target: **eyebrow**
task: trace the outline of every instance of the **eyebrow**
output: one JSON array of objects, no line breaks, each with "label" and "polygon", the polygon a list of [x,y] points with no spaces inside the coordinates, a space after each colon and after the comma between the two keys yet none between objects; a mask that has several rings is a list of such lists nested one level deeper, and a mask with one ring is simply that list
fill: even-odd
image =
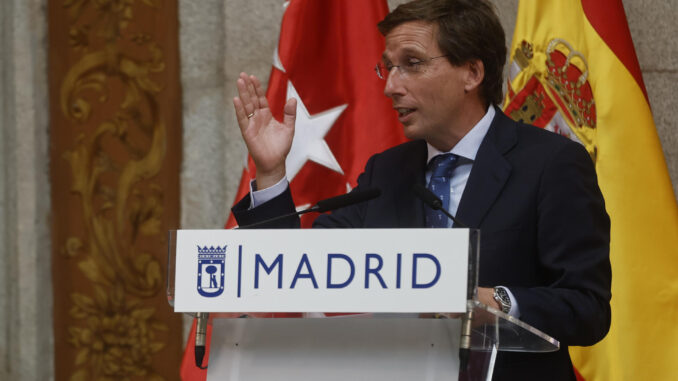
[{"label": "eyebrow", "polygon": [[[427,54],[419,49],[417,49],[409,47],[404,47],[399,53],[400,56],[405,56],[409,55],[420,56],[425,55]],[[387,60],[389,60],[385,51],[383,54],[382,52],[382,61]]]}]

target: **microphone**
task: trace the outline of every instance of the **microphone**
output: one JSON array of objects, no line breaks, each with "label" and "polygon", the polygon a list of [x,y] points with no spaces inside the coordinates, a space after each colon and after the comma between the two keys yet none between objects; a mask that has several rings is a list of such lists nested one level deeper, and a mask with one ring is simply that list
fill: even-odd
[{"label": "microphone", "polygon": [[[462,318],[462,323],[459,352],[460,366],[460,370],[465,371],[468,365],[470,355],[471,339],[471,329],[473,317],[473,310],[468,310]],[[443,203],[436,195],[423,185],[418,183],[413,185],[413,190],[416,196],[432,209],[441,211],[449,218],[453,221],[455,225],[464,228],[468,228],[468,226],[459,221],[446,210],[443,207]]]},{"label": "microphone", "polygon": [[464,228],[468,228],[468,226],[464,224],[457,219],[446,210],[443,207],[443,203],[436,195],[423,185],[418,183],[413,185],[413,190],[416,196],[423,201],[426,205],[435,210],[439,210],[445,214],[449,218],[453,221],[456,226]]},{"label": "microphone", "polygon": [[[289,217],[296,216],[311,212],[318,212],[322,213],[373,199],[381,195],[381,190],[377,188],[370,188],[363,191],[356,191],[322,200],[316,203],[313,207],[300,211],[286,214],[248,225],[240,226],[235,229],[247,229]],[[201,369],[207,369],[201,365],[205,354],[206,330],[209,313],[199,312],[197,315],[197,322],[195,344],[195,365]]]},{"label": "microphone", "polygon": [[198,368],[202,369],[206,369],[208,367],[203,367],[202,364],[205,353],[206,337],[206,332],[209,313],[202,312],[198,312],[196,317],[197,317],[196,331],[194,351],[195,357],[195,363]]},{"label": "microphone", "polygon": [[363,191],[356,191],[326,199],[319,201],[313,206],[307,209],[300,211],[289,213],[271,218],[251,224],[237,227],[240,229],[248,229],[289,217],[296,216],[311,212],[317,212],[321,213],[337,209],[370,200],[379,197],[381,194],[381,190],[377,188],[369,188]]}]

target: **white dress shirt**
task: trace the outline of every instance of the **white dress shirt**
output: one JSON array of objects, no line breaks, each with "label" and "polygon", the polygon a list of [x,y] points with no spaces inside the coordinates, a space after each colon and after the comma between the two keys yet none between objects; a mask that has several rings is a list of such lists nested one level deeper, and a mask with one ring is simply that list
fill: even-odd
[{"label": "white dress shirt", "polygon": [[[445,152],[440,151],[428,143],[427,144],[428,153],[427,164],[436,156],[448,152],[454,154],[458,157],[456,165],[453,171],[450,183],[450,200],[448,212],[456,216],[456,212],[471,171],[477,152],[488,130],[496,112],[493,106],[489,106],[488,110],[481,120],[449,151]],[[427,186],[430,181],[431,175],[431,170],[426,170],[426,182]],[[448,223],[448,227],[452,226],[451,219]]]}]

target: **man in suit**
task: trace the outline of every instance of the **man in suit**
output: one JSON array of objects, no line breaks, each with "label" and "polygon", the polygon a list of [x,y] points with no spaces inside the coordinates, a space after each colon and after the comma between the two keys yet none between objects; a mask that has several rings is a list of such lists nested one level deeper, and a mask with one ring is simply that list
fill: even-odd
[{"label": "man in suit", "polygon": [[[480,269],[478,297],[481,302],[504,311],[560,340],[562,347],[559,352],[543,354],[499,354],[493,379],[539,379],[574,380],[567,345],[591,345],[605,337],[610,325],[610,302],[609,223],[591,159],[581,145],[558,135],[508,119],[496,106],[502,99],[502,74],[506,53],[504,33],[492,6],[484,0],[418,0],[399,6],[378,25],[386,43],[381,63],[377,65],[377,74],[385,80],[384,94],[391,99],[407,137],[413,140],[370,157],[354,191],[377,186],[383,193],[378,199],[319,216],[313,226],[379,228],[452,226],[448,221],[425,206],[412,191],[413,184],[421,184],[442,193],[445,208],[467,226],[481,229]],[[294,128],[296,100],[287,101],[283,123],[273,120],[260,83],[255,77],[242,74],[237,83],[239,96],[233,100],[240,128],[258,172],[251,193],[232,209],[241,226],[295,210],[285,175],[285,158],[290,149]],[[278,222],[275,227],[298,227],[298,218]]]}]

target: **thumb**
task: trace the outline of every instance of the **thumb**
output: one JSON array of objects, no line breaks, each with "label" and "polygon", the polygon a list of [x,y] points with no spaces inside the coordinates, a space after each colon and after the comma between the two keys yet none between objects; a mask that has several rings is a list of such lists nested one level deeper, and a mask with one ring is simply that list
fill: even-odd
[{"label": "thumb", "polygon": [[296,119],[297,107],[297,100],[294,98],[290,98],[286,103],[284,107],[284,115],[283,122],[286,127],[293,129],[295,124]]}]

